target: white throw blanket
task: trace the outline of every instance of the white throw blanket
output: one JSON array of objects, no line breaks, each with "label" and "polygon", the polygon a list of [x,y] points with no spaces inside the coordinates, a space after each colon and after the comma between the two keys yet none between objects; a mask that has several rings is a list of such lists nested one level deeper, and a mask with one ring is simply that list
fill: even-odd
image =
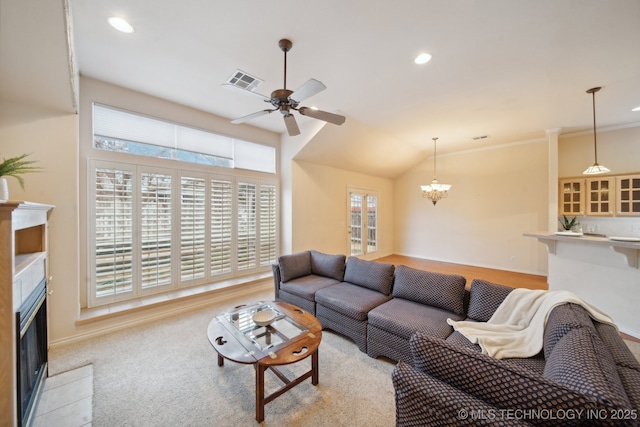
[{"label": "white throw blanket", "polygon": [[539,353],[543,346],[544,330],[549,314],[554,307],[567,303],[574,303],[583,306],[594,320],[616,326],[611,318],[606,314],[569,291],[547,291],[516,288],[509,294],[487,322],[455,321],[447,318],[447,323],[462,334],[473,343],[479,344],[483,353],[497,359],[510,358],[524,358],[531,357]]}]

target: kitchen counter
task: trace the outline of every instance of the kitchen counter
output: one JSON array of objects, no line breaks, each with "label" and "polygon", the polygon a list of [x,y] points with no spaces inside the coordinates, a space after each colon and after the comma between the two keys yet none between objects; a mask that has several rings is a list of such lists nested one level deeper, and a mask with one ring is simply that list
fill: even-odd
[{"label": "kitchen counter", "polygon": [[640,338],[640,318],[637,314],[637,306],[640,299],[640,242],[619,241],[604,237],[586,235],[578,236],[569,236],[546,232],[524,233],[524,236],[536,238],[548,248],[548,276],[549,290],[570,290],[590,303],[600,308],[612,317],[622,332]]}]

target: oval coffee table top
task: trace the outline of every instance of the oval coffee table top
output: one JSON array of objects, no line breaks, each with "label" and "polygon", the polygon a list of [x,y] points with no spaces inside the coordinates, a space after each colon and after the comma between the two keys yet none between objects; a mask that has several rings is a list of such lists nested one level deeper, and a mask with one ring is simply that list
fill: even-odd
[{"label": "oval coffee table top", "polygon": [[[220,356],[237,363],[252,364],[258,363],[268,366],[283,365],[297,362],[309,356],[317,349],[321,341],[322,333],[322,327],[319,321],[310,313],[288,303],[276,301],[271,301],[242,306],[216,316],[210,323],[207,331],[209,340]],[[267,325],[257,324],[253,321],[253,315],[263,311],[273,311],[275,316],[272,322]]]}]

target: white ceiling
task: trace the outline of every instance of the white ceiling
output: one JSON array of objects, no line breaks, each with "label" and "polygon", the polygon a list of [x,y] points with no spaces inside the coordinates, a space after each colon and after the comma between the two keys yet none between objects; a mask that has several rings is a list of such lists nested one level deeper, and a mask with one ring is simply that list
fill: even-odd
[{"label": "white ceiling", "polygon": [[[432,137],[439,136],[438,153],[544,138],[546,129],[580,130],[592,127],[591,96],[584,92],[595,85],[604,87],[596,96],[598,127],[640,122],[640,113],[630,110],[640,105],[640,0],[561,0],[405,0],[401,2],[361,0],[325,0],[317,2],[294,0],[253,1],[249,0],[71,0],[76,61],[82,74],[233,119],[266,108],[261,100],[220,88],[236,68],[265,80],[256,91],[266,95],[282,86],[283,56],[277,45],[280,38],[290,38],[294,45],[288,56],[288,88],[294,89],[313,76],[329,88],[303,103],[348,116],[342,128],[328,124],[302,151],[299,158],[381,176],[393,177],[432,154]],[[286,130],[278,113],[252,121],[252,125],[278,132]],[[117,32],[105,22],[109,16],[123,17],[136,28],[130,35]],[[434,56],[430,63],[419,66],[412,61],[423,50]],[[488,139],[478,142],[471,138],[490,134]]]}]

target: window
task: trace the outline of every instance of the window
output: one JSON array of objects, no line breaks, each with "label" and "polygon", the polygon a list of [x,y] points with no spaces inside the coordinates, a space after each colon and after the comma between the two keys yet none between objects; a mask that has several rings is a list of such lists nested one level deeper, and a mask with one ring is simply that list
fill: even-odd
[{"label": "window", "polygon": [[348,203],[349,209],[348,216],[349,226],[349,252],[351,256],[356,256],[368,254],[376,252],[378,248],[377,218],[378,206],[378,198],[376,194],[362,190],[350,189],[348,193]]},{"label": "window", "polygon": [[91,178],[90,205],[90,291],[89,305],[94,306],[178,288],[203,284],[229,277],[269,270],[277,255],[277,185],[274,179],[236,177],[96,160],[89,160]]},{"label": "window", "polygon": [[276,173],[276,163],[275,148],[225,136],[102,105],[93,104],[93,145],[96,149],[156,158],[172,159],[191,163],[272,173]]}]

